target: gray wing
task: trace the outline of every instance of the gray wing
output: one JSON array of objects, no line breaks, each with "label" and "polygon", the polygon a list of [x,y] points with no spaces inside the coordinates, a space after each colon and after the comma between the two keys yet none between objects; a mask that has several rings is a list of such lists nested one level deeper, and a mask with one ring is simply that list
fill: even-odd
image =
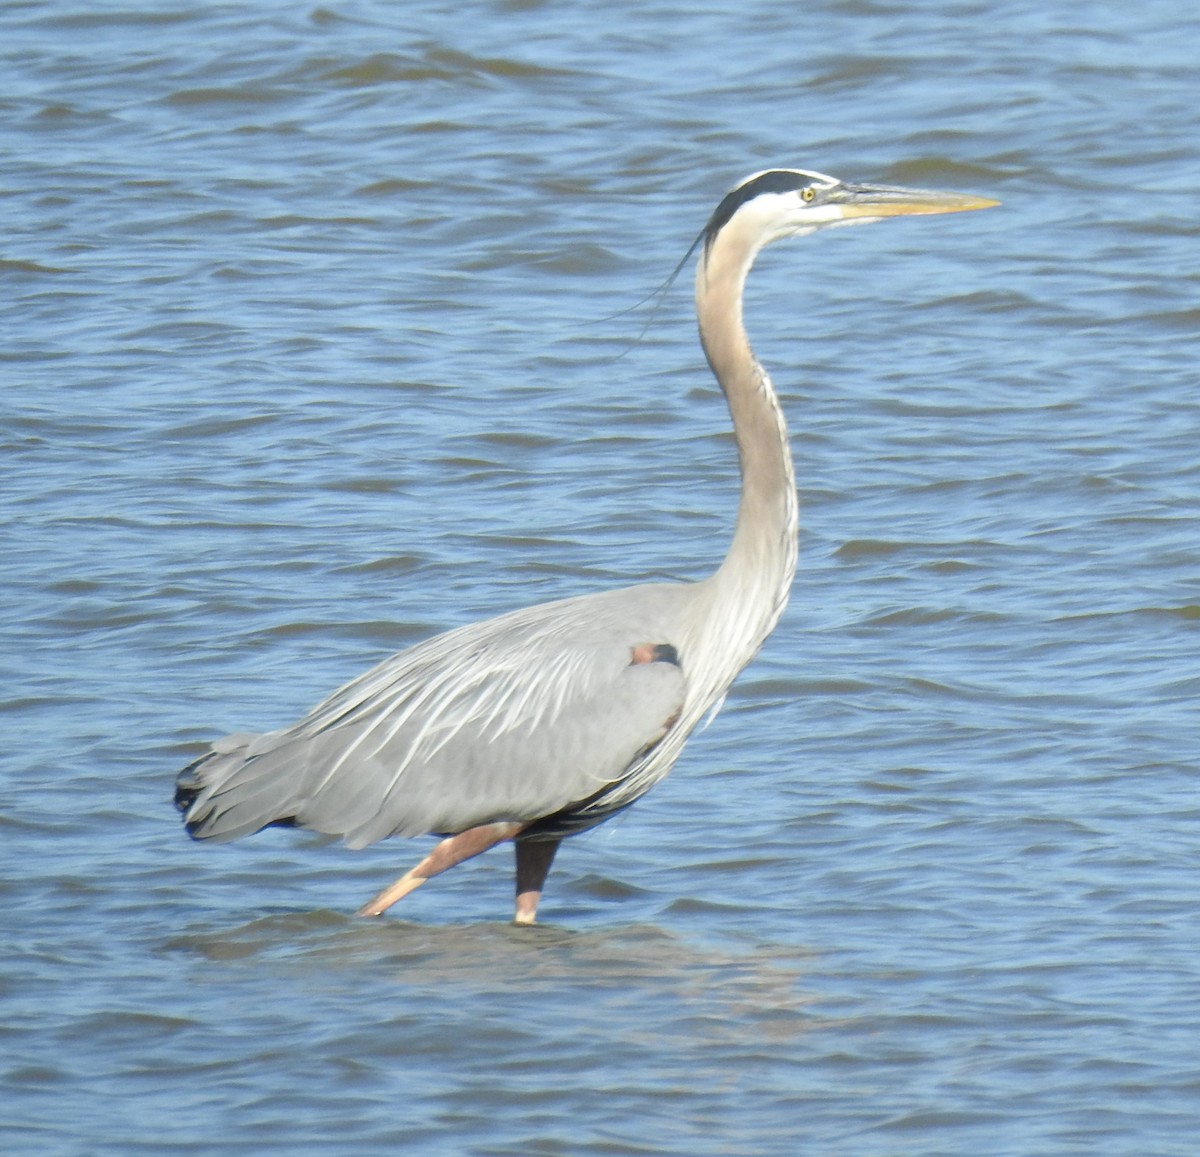
[{"label": "gray wing", "polygon": [[258,736],[229,736],[181,775],[179,793],[189,830],[196,838],[231,840],[273,823],[291,823],[343,838],[353,848],[396,834],[450,833],[497,820],[529,821],[555,814],[616,785],[660,741],[679,716],[687,685],[677,648],[679,611],[687,600],[684,586],[654,585],[548,604],[449,632],[392,657],[339,690],[291,728]]}]

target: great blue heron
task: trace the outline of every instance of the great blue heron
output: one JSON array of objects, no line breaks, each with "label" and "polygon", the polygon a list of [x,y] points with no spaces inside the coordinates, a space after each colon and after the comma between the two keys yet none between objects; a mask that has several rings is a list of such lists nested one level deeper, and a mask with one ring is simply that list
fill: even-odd
[{"label": "great blue heron", "polygon": [[420,863],[362,907],[358,915],[378,915],[427,879],[507,839],[516,843],[516,923],[533,923],[550,864],[563,837],[591,828],[633,803],[671,769],[690,733],[716,704],[774,627],[788,599],[797,559],[797,499],[786,425],[773,386],[751,351],[741,318],[744,281],[756,256],[767,243],[828,227],[902,216],[988,208],[997,202],[969,195],[847,183],[813,171],[778,169],[753,174],[723,197],[692,249],[700,247],[695,292],[701,343],[730,408],[740,459],[742,488],[732,545],[717,571],[700,582],[646,584],[539,605],[444,633],[392,656],[337,691],[291,727],[259,735],[226,736],[178,775],[175,801],[193,838],[225,842],[279,823],[339,836],[354,849],[394,835],[440,834],[441,842]]}]

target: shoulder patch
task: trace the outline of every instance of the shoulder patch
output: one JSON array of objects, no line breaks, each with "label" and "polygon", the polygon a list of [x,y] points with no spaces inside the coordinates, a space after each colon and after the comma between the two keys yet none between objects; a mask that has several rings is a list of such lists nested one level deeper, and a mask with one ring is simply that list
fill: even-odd
[{"label": "shoulder patch", "polygon": [[662,643],[645,643],[633,647],[631,651],[631,665],[636,665],[659,662],[669,663],[676,666],[680,665],[678,653],[674,645]]}]

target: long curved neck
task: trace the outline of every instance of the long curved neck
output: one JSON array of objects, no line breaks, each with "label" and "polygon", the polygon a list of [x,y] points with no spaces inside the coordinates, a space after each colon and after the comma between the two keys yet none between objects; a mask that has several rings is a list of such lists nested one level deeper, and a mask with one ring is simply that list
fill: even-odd
[{"label": "long curved neck", "polygon": [[723,230],[699,261],[696,284],[696,303],[701,341],[707,358],[728,402],[737,442],[742,476],[742,489],[732,546],[717,572],[705,583],[712,591],[710,610],[720,644],[733,668],[725,680],[726,685],[753,655],[776,624],[786,604],[797,562],[798,509],[792,459],[785,420],[772,384],[752,353],[742,320],[743,285],[758,249],[732,229]]}]

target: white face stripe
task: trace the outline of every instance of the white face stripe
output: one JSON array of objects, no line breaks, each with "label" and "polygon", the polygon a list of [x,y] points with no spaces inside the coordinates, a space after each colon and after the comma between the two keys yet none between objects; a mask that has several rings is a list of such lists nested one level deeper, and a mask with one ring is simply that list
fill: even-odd
[{"label": "white face stripe", "polygon": [[[746,178],[726,194],[709,220],[702,234],[707,254],[715,237],[736,215],[745,213],[748,207],[758,202],[757,214],[761,214],[767,205],[777,204],[776,213],[794,208],[793,203],[803,188],[816,188],[827,194],[841,185],[839,179],[820,173],[798,169],[768,169]],[[770,229],[765,239],[770,240],[773,235],[787,235]]]},{"label": "white face stripe", "polygon": [[[720,236],[727,235],[731,242],[738,239],[728,251],[739,253],[750,262],[762,246],[784,238],[804,235],[823,228],[868,222],[871,218],[846,216],[842,205],[832,198],[845,184],[836,177],[810,170],[771,168],[745,178],[726,195],[702,232],[703,250],[701,272],[707,277],[714,244]],[[806,201],[804,194],[809,188],[822,195]]]}]

